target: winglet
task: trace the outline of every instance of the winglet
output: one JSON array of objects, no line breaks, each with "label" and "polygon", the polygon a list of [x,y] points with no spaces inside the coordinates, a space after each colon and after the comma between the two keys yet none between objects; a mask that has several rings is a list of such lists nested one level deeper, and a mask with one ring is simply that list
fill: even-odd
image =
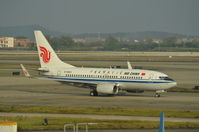
[{"label": "winglet", "polygon": [[127,61],[128,70],[129,68],[130,70],[133,69],[129,61]]},{"label": "winglet", "polygon": [[164,132],[164,112],[161,112],[160,115],[160,121],[159,132]]},{"label": "winglet", "polygon": [[23,65],[24,64],[20,64],[21,67],[23,72],[26,77],[31,78],[30,74],[29,73]]}]

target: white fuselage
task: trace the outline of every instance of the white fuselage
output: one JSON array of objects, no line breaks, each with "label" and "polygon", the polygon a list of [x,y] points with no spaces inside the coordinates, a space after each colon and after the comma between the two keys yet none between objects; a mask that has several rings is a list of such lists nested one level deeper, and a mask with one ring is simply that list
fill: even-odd
[{"label": "white fuselage", "polygon": [[54,79],[52,80],[71,82],[92,84],[109,83],[114,83],[118,85],[121,90],[163,90],[176,86],[176,82],[168,77],[167,75],[160,72],[153,71],[149,70],[145,70],[131,69],[133,70],[125,69],[118,69],[98,68],[79,68],[75,67],[77,68],[57,69],[51,70],[48,72],[44,74],[47,75],[49,79]]}]

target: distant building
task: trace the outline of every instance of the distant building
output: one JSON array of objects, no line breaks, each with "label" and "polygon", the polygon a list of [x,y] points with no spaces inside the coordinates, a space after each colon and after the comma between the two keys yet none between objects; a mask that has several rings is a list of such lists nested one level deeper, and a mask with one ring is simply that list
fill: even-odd
[{"label": "distant building", "polygon": [[159,44],[163,43],[163,40],[157,39],[153,39],[152,42],[158,44]]},{"label": "distant building", "polygon": [[133,39],[134,43],[139,43],[141,41],[137,40],[134,40]]},{"label": "distant building", "polygon": [[76,43],[86,43],[99,42],[100,41],[101,42],[105,42],[106,39],[104,38],[90,37],[86,37],[88,38],[73,38],[73,41]]},{"label": "distant building", "polygon": [[34,47],[35,41],[32,41],[28,39],[15,38],[11,37],[0,37],[0,48],[4,49],[13,48],[18,48],[16,49],[20,48],[23,49],[28,49]]},{"label": "distant building", "polygon": [[36,43],[28,39],[15,39],[14,42],[14,47],[17,48],[30,48],[30,45]]},{"label": "distant building", "polygon": [[14,46],[14,38],[12,37],[0,37],[0,48],[13,48]]},{"label": "distant building", "polygon": [[100,40],[96,37],[88,37],[86,38],[85,39],[86,43],[90,43],[99,41]]},{"label": "distant building", "polygon": [[85,43],[87,41],[85,39],[79,38],[75,38],[72,40],[76,43]]}]

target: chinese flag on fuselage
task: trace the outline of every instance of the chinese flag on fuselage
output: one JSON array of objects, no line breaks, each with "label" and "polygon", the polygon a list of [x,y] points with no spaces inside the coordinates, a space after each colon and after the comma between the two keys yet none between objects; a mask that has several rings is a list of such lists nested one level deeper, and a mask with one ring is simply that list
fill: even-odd
[{"label": "chinese flag on fuselage", "polygon": [[141,73],[142,76],[145,76],[147,74],[145,73]]}]

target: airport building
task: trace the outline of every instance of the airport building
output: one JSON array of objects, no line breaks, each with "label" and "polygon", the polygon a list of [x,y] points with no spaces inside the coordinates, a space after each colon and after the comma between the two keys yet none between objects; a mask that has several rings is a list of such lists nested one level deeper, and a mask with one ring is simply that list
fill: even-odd
[{"label": "airport building", "polygon": [[12,37],[0,37],[0,48],[13,48],[14,46],[14,38]]},{"label": "airport building", "polygon": [[0,48],[5,49],[9,48],[26,49],[31,48],[31,46],[33,47],[35,43],[35,42],[25,38],[21,38],[7,37],[0,37]]},{"label": "airport building", "polygon": [[34,42],[28,39],[15,39],[14,42],[14,47],[17,48],[30,48],[30,44],[34,44]]}]

